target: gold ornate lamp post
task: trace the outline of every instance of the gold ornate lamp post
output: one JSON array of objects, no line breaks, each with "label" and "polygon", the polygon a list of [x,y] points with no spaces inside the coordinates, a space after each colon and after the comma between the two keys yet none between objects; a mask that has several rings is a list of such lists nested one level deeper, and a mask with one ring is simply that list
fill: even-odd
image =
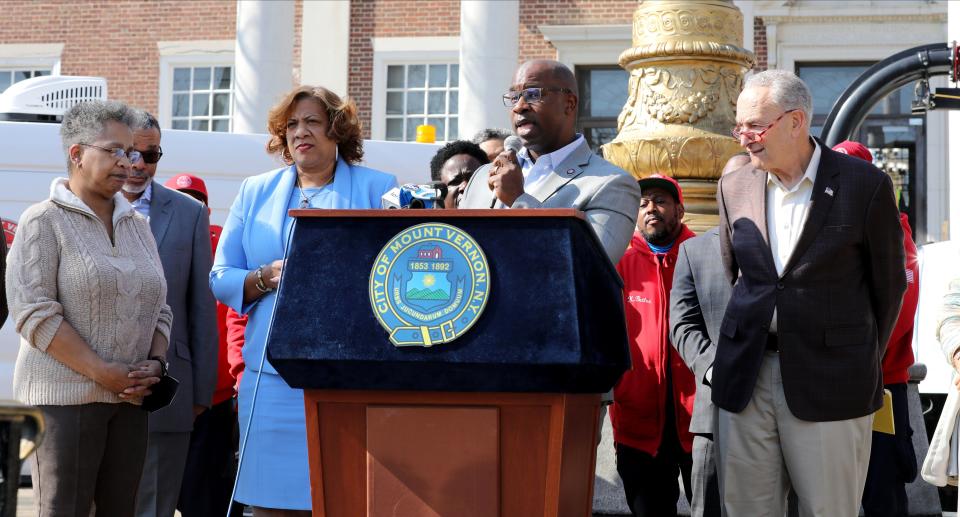
[{"label": "gold ornate lamp post", "polygon": [[687,224],[696,232],[717,225],[716,182],[726,161],[742,149],[729,132],[734,125],[736,99],[742,88],[744,74],[754,65],[754,54],[743,48],[743,16],[731,0],[675,0],[640,1],[633,20],[633,47],[621,53],[619,64],[630,72],[629,97],[618,119],[618,136],[604,147],[604,157],[640,178],[656,173],[676,177],[684,191]]}]

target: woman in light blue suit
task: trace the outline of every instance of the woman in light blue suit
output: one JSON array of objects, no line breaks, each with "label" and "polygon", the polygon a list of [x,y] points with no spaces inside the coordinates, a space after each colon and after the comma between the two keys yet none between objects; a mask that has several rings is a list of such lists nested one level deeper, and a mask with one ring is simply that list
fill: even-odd
[{"label": "woman in light blue suit", "polygon": [[[243,354],[246,370],[239,389],[239,414],[241,437],[250,422],[235,500],[254,507],[255,515],[308,515],[311,506],[306,434],[302,391],[290,388],[264,357],[265,341],[276,298],[275,291],[282,273],[284,252],[293,222],[286,212],[294,208],[359,209],[380,207],[381,196],[398,184],[395,176],[357,165],[362,157],[362,137],[355,104],[321,87],[302,86],[289,93],[269,114],[268,128],[272,136],[266,150],[278,153],[289,166],[249,178],[243,182],[223,229],[210,278],[211,288],[218,299],[248,317]],[[252,416],[254,386],[259,382]]]}]

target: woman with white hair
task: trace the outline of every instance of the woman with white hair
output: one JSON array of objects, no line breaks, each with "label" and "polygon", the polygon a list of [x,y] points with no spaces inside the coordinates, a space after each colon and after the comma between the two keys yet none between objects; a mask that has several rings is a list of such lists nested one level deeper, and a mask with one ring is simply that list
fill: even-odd
[{"label": "woman with white hair", "polygon": [[14,373],[14,394],[19,401],[39,407],[44,416],[47,431],[36,453],[31,458],[35,499],[40,516],[89,515],[94,503],[98,515],[132,516],[147,443],[147,413],[138,406],[163,375],[172,314],[165,302],[166,286],[156,246],[147,223],[119,193],[133,163],[141,158],[133,148],[130,108],[118,102],[95,101],[76,105],[65,114],[60,133],[68,167],[68,177],[54,179],[48,199],[28,208],[20,219],[17,236],[8,256],[5,291],[21,343]]}]

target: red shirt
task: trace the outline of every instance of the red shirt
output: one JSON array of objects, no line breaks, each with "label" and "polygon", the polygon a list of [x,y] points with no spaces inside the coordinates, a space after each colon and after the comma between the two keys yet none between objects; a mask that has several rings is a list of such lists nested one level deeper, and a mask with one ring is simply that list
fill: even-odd
[{"label": "red shirt", "polygon": [[917,309],[919,292],[919,269],[917,248],[912,239],[912,235],[906,214],[901,214],[900,219],[904,235],[905,267],[905,272],[907,279],[907,288],[903,298],[901,309],[894,329],[882,360],[883,380],[884,384],[900,384],[905,383],[909,380],[908,369],[914,362],[914,356],[912,350],[912,342],[915,314]]},{"label": "red shirt", "polygon": [[[219,343],[218,350],[217,382],[213,396],[212,402],[214,405],[223,402],[232,398],[234,394],[234,383],[230,371],[227,355],[227,312],[229,308],[223,304],[217,301],[217,319]],[[215,254],[222,228],[221,226],[211,224],[210,228],[212,251]]]},{"label": "red shirt", "polygon": [[659,448],[665,423],[667,367],[672,381],[672,400],[678,437],[685,452],[691,452],[693,437],[689,430],[695,395],[696,379],[669,342],[669,299],[675,265],[680,244],[695,234],[684,225],[681,234],[668,253],[660,258],[654,255],[641,235],[637,232],[617,268],[624,282],[624,301],[632,364],[632,368],[622,376],[614,389],[614,402],[610,410],[615,442],[655,455]]},{"label": "red shirt", "polygon": [[244,345],[245,334],[245,330],[247,322],[247,315],[241,315],[231,308],[227,312],[227,329],[226,333],[228,362],[229,364],[229,373],[235,384],[237,391],[239,390],[239,385],[245,366],[242,354],[242,349]]}]

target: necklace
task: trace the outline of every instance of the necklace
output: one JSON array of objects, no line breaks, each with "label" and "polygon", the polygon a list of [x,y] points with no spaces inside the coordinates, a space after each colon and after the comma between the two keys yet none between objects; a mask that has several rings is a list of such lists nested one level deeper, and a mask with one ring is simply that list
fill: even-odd
[{"label": "necklace", "polygon": [[333,180],[335,175],[335,170],[326,180],[323,184],[317,186],[318,191],[313,193],[309,197],[304,194],[304,190],[300,182],[299,173],[296,177],[296,184],[298,188],[301,199],[300,204],[300,208],[309,208],[311,200],[321,193],[323,188],[330,184]]}]

